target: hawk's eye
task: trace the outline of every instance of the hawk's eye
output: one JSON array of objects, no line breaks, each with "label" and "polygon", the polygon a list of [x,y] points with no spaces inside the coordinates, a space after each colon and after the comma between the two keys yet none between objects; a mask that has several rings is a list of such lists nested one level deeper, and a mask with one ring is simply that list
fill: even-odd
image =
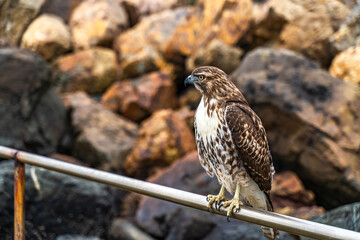
[{"label": "hawk's eye", "polygon": [[199,74],[198,79],[201,80],[205,79],[205,76],[204,75],[200,75]]}]

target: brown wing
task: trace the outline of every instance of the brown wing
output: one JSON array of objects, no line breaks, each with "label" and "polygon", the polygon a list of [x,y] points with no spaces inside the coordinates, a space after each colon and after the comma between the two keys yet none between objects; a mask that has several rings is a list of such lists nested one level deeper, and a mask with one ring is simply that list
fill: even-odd
[{"label": "brown wing", "polygon": [[232,135],[232,138],[242,161],[248,173],[257,184],[262,191],[270,191],[272,180],[272,160],[267,141],[265,130],[259,118],[248,105],[235,103],[232,103],[226,107],[226,121]]}]

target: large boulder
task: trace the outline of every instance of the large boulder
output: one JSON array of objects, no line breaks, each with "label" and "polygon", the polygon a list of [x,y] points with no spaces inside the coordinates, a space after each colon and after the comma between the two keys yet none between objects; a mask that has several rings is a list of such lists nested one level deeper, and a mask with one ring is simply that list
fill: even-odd
[{"label": "large boulder", "polygon": [[[192,239],[231,239],[229,240],[243,239],[247,240],[254,239],[265,239],[259,226],[241,221],[231,219],[230,223],[226,222],[226,217],[220,216],[168,202],[141,195],[139,206],[136,215],[136,223],[146,231],[157,238],[170,240],[175,239],[179,240]],[[200,164],[198,157],[197,152],[193,151],[174,163],[166,169],[149,178],[147,181],[203,195],[212,194],[216,194],[221,187],[215,178],[210,178]],[[294,239],[287,234],[281,232],[281,239]]]},{"label": "large boulder", "polygon": [[79,92],[65,97],[71,109],[71,121],[76,137],[74,149],[74,154],[84,162],[94,167],[99,167],[106,170],[121,170],[124,161],[128,154],[134,147],[137,135],[138,126],[134,123],[125,118],[118,115],[105,108],[99,103],[97,103],[84,93]]},{"label": "large boulder", "polygon": [[360,46],[356,47],[351,47],[344,51],[338,54],[333,60],[329,70],[331,74],[335,77],[342,79],[348,82],[352,82],[360,85]]},{"label": "large boulder", "polygon": [[316,64],[300,55],[288,50],[277,50],[260,48],[249,53],[230,77],[244,94],[250,104],[260,116],[265,126],[273,155],[287,168],[293,168],[308,188],[314,191],[319,204],[328,207],[334,207],[343,204],[360,200],[360,176],[357,170],[360,166],[359,156],[360,136],[359,112],[360,106],[360,97],[356,88],[332,76],[323,70]]},{"label": "large boulder", "polygon": [[323,66],[328,66],[335,53],[334,49],[331,49],[330,38],[339,27],[350,11],[348,7],[340,1],[336,0],[321,2],[314,0],[307,1],[285,0],[273,0],[273,8],[275,13],[278,14],[287,21],[282,30],[280,36],[280,40],[284,48],[293,50],[303,54],[308,57],[318,62]]},{"label": "large boulder", "polygon": [[295,0],[269,0],[267,1],[255,1],[252,10],[253,21],[251,31],[252,35],[246,42],[252,46],[252,48],[266,44],[268,46],[281,47],[293,50],[303,54],[319,63],[324,67],[328,67],[333,57],[337,53],[331,42],[331,38],[344,20],[350,11],[349,7],[338,0],[334,0],[321,2],[314,0],[301,1]]},{"label": "large boulder", "polygon": [[113,111],[117,112],[134,121],[140,121],[149,116],[149,115],[157,110],[168,108],[172,108],[176,106],[177,99],[176,98],[176,88],[169,74],[162,72],[154,72],[135,79],[131,79],[114,83],[105,93],[102,98],[102,104]]},{"label": "large boulder", "polygon": [[84,50],[62,56],[55,60],[54,64],[54,77],[53,77],[59,91],[64,92],[84,91],[91,94],[101,93],[105,91],[117,77],[117,64],[116,55],[114,51],[110,49],[99,47],[95,47],[93,48]]},{"label": "large boulder", "polygon": [[18,45],[24,32],[26,28],[37,15],[42,5],[44,4],[45,0],[21,1],[23,0],[2,0],[0,6],[0,36],[8,38],[11,43],[16,46]]},{"label": "large boulder", "polygon": [[122,68],[123,74],[123,78],[130,78],[139,76],[146,73],[160,69],[161,70],[172,71],[173,66],[166,62],[163,56],[164,48],[167,43],[173,34],[176,28],[181,22],[185,20],[190,11],[190,8],[179,8],[172,10],[165,10],[160,13],[152,15],[143,19],[139,24],[121,34],[116,38],[114,47],[118,53]]},{"label": "large boulder", "polygon": [[8,48],[4,48],[0,50],[0,113],[1,117],[0,122],[0,145],[36,152],[42,154],[48,154],[54,152],[63,133],[65,122],[65,108],[61,100],[53,89],[51,88],[50,67],[42,58],[35,53],[24,49]]},{"label": "large boulder", "polygon": [[21,46],[32,50],[38,53],[47,60],[49,60],[62,54],[68,51],[71,47],[71,36],[69,28],[65,24],[63,20],[59,17],[54,15],[44,14],[34,20],[29,26],[25,32],[22,38]]},{"label": "large boulder", "polygon": [[119,4],[117,0],[86,0],[76,7],[73,11],[70,20],[70,25],[73,36],[74,44],[75,48],[88,48],[92,46],[111,46],[114,39],[120,32],[127,28],[128,24],[128,18],[125,9]]},{"label": "large boulder", "polygon": [[127,158],[125,164],[124,168],[127,174],[139,178],[144,179],[155,172],[156,168],[167,166],[171,164],[175,160],[196,148],[193,132],[189,129],[184,120],[180,119],[178,115],[171,109],[156,111],[151,117],[144,121],[143,121],[139,131],[139,135],[135,146]]},{"label": "large boulder", "polygon": [[[51,240],[62,234],[75,234],[105,237],[111,223],[112,219],[116,213],[115,209],[118,202],[115,196],[119,190],[114,190],[102,184],[96,183],[67,175],[28,165],[26,165],[26,169],[25,180],[26,184],[25,191],[25,217],[26,239],[46,239]],[[8,240],[13,239],[13,194],[14,162],[10,160],[0,162],[0,204],[0,235],[2,239]]]},{"label": "large boulder", "polygon": [[[325,214],[317,216],[312,218],[311,221],[313,221],[333,226],[350,230],[357,232],[360,232],[359,218],[360,216],[360,203],[356,201],[356,203],[345,205],[337,208],[330,211],[327,211]],[[309,238],[301,237],[301,240],[309,240]]]}]

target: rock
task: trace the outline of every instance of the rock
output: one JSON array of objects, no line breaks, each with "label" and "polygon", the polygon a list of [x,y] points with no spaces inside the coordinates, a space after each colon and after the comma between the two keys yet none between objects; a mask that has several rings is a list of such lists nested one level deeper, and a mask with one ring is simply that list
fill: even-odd
[{"label": "rock", "polygon": [[143,179],[150,175],[154,172],[154,168],[168,166],[175,160],[196,148],[193,132],[188,128],[185,122],[178,117],[176,113],[171,110],[161,110],[156,112],[149,118],[143,121],[139,131],[139,135],[134,148],[127,158],[124,167],[124,169],[129,176],[133,176],[137,178]]},{"label": "rock", "polygon": [[73,36],[74,44],[75,48],[87,48],[100,45],[103,46],[111,46],[114,38],[125,29],[127,28],[128,24],[127,14],[123,8],[118,2],[117,0],[86,0],[73,10],[70,20],[70,25]]},{"label": "rock", "polygon": [[230,74],[240,63],[243,52],[241,49],[234,47],[228,45],[221,40],[215,39],[209,43],[206,47],[198,49],[191,57],[187,59],[186,64],[186,68],[189,73],[196,68],[202,66],[214,66],[222,69],[225,73]]},{"label": "rock", "polygon": [[63,235],[57,236],[55,240],[102,240],[101,238],[94,236],[85,236],[77,235],[73,235],[65,234],[67,235]]},{"label": "rock", "polygon": [[129,152],[134,148],[138,128],[136,124],[122,117],[117,115],[106,109],[100,104],[93,101],[85,93],[77,93],[68,96],[70,102],[72,125],[77,136],[74,148],[74,155],[91,166],[95,167],[99,167],[106,170],[114,169],[115,170],[121,170],[124,161]]},{"label": "rock", "polygon": [[67,23],[69,22],[70,16],[72,12],[78,5],[84,1],[85,0],[47,0],[43,5],[40,11],[41,14],[46,13],[48,14],[52,14],[56,15],[60,17]]},{"label": "rock", "polygon": [[176,88],[169,74],[161,72],[155,72],[136,78],[114,83],[102,97],[102,104],[111,110],[117,112],[134,121],[140,121],[157,110],[168,108],[172,108],[176,106]]},{"label": "rock", "polygon": [[117,74],[117,61],[115,52],[110,49],[98,47],[80,51],[62,56],[55,60],[54,65],[55,70],[54,79],[60,92],[66,92],[85,91],[90,94],[101,93],[107,89],[116,78]]},{"label": "rock", "polygon": [[133,8],[135,8],[138,13],[140,18],[144,18],[146,16],[161,12],[162,11],[182,6],[187,5],[191,2],[187,0],[170,0],[166,1],[158,0],[120,0],[121,3],[129,4],[133,6]]},{"label": "rock", "polygon": [[240,0],[236,1],[228,0],[224,0],[217,2],[202,0],[203,1],[198,1],[196,7],[182,23],[177,26],[174,34],[172,35],[165,48],[165,53],[168,58],[173,59],[180,59],[184,56],[188,56],[197,50],[200,46],[205,47],[212,39],[218,39],[229,45],[234,45],[243,37],[250,27],[252,0]]},{"label": "rock", "polygon": [[[325,214],[312,218],[311,221],[313,221],[346,229],[358,232],[360,231],[360,227],[358,223],[359,216],[360,212],[360,203],[356,201],[356,203],[345,205],[332,210],[326,212]],[[301,237],[301,240],[309,240],[309,238]]]},{"label": "rock", "polygon": [[358,84],[360,84],[360,46],[356,47],[351,47],[348,49],[340,53],[334,58],[329,70],[331,75],[338,78],[342,79],[347,82],[352,82]]},{"label": "rock", "polygon": [[1,117],[0,124],[0,145],[35,152],[41,154],[48,154],[55,151],[62,135],[65,125],[65,109],[63,104],[58,96],[50,86],[50,67],[42,58],[35,53],[24,49],[8,48],[4,48],[0,50],[0,113]]},{"label": "rock", "polygon": [[187,106],[194,110],[197,108],[201,99],[202,95],[196,88],[192,87],[185,90],[185,92],[180,96],[179,100],[179,104],[182,108],[183,107]]},{"label": "rock", "polygon": [[[147,232],[157,238],[170,240],[175,239],[229,239],[233,240],[238,239],[265,239],[259,226],[241,221],[233,219],[228,223],[225,217],[193,209],[172,203],[145,196],[141,196],[140,204],[136,216],[136,223]],[[221,187],[215,178],[210,178],[200,164],[197,152],[193,151],[177,161],[167,168],[150,177],[147,181],[179,189],[204,195],[211,193],[214,194],[218,192]],[[292,239],[289,235],[281,233],[281,239]]]},{"label": "rock", "polygon": [[360,136],[359,112],[360,104],[359,95],[356,88],[338,79],[334,78],[326,72],[322,70],[313,62],[296,53],[286,50],[276,50],[260,48],[249,53],[238,68],[230,77],[244,94],[250,104],[260,116],[266,129],[272,152],[281,163],[288,168],[292,168],[304,182],[307,188],[315,192],[317,203],[328,208],[338,206],[342,204],[360,200],[360,176],[357,170],[360,166],[359,156]]},{"label": "rock", "polygon": [[47,60],[49,60],[66,52],[70,49],[71,45],[71,36],[70,31],[61,18],[54,15],[44,14],[34,20],[29,26],[25,32],[22,39],[21,46],[27,48],[34,51],[38,53]]},{"label": "rock", "polygon": [[44,4],[45,0],[24,1],[18,0],[19,1],[8,0],[4,0],[1,2],[0,13],[0,19],[3,21],[0,21],[0,36],[8,38],[12,45],[17,46],[21,39],[22,35],[26,28],[37,15],[42,5]]},{"label": "rock", "polygon": [[350,47],[353,46],[359,46],[360,44],[360,5],[357,5],[350,13],[346,18],[342,24],[341,24],[339,29],[330,37],[330,42],[333,48],[334,48],[339,52],[344,51]]},{"label": "rock", "polygon": [[173,71],[173,66],[165,61],[162,55],[164,51],[164,47],[174,33],[175,29],[187,16],[190,10],[189,8],[178,8],[174,10],[166,10],[160,13],[152,15],[143,19],[141,22],[132,28],[121,34],[115,39],[114,47],[118,53],[123,73],[123,78],[130,78],[137,77],[143,74],[160,69],[161,70],[171,72]]},{"label": "rock", "polygon": [[294,172],[288,171],[283,171],[285,172],[275,173],[274,179],[271,191],[271,196],[275,212],[300,218],[307,219],[325,212],[324,208],[315,205],[315,197],[313,192],[305,189],[302,182]]},{"label": "rock", "polygon": [[328,66],[335,53],[330,47],[329,37],[334,33],[348,14],[349,12],[349,8],[339,1],[335,0],[323,2],[319,2],[315,0],[306,1],[280,0],[273,0],[272,6],[275,13],[284,18],[288,23],[283,28],[281,32],[280,39],[283,47],[299,52],[312,59],[318,62],[323,66]]},{"label": "rock", "polygon": [[122,239],[123,240],[154,240],[154,238],[153,238],[141,230],[133,224],[130,222],[124,219],[119,218],[114,220],[111,226],[109,234],[110,235],[109,239],[112,240]]},{"label": "rock", "polygon": [[[116,212],[114,210],[118,204],[110,188],[105,185],[62,174],[33,166],[26,165],[26,179],[25,198],[26,214],[25,218],[26,236],[27,239],[54,239],[58,236],[65,233],[70,234],[88,235],[91,236],[104,237],[109,229],[112,219]],[[13,182],[13,168],[14,162],[10,160],[0,162],[0,205],[0,234],[3,239],[13,239],[13,203]]]},{"label": "rock", "polygon": [[252,25],[248,39],[243,42],[250,45],[252,49],[258,46],[264,45],[268,46],[277,47],[280,45],[279,37],[282,29],[287,21],[283,16],[281,11],[277,12],[276,8],[285,1],[278,3],[272,0],[267,1],[253,1],[252,14]]}]

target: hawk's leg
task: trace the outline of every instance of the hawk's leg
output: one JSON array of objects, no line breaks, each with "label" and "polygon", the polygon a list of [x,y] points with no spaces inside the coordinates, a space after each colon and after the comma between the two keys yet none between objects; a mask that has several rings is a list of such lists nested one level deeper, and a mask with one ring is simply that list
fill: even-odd
[{"label": "hawk's leg", "polygon": [[225,188],[222,184],[220,191],[218,195],[208,195],[207,197],[208,205],[207,205],[209,209],[212,209],[212,205],[215,201],[215,209],[220,210],[220,209],[222,206],[221,202],[229,200],[225,197]]},{"label": "hawk's leg", "polygon": [[229,219],[229,216],[233,213],[233,209],[235,208],[235,212],[238,212],[240,210],[240,206],[244,204],[240,201],[240,184],[237,184],[236,186],[236,190],[233,199],[225,202],[223,204],[224,207],[226,207],[230,206],[227,212],[227,216]]}]

